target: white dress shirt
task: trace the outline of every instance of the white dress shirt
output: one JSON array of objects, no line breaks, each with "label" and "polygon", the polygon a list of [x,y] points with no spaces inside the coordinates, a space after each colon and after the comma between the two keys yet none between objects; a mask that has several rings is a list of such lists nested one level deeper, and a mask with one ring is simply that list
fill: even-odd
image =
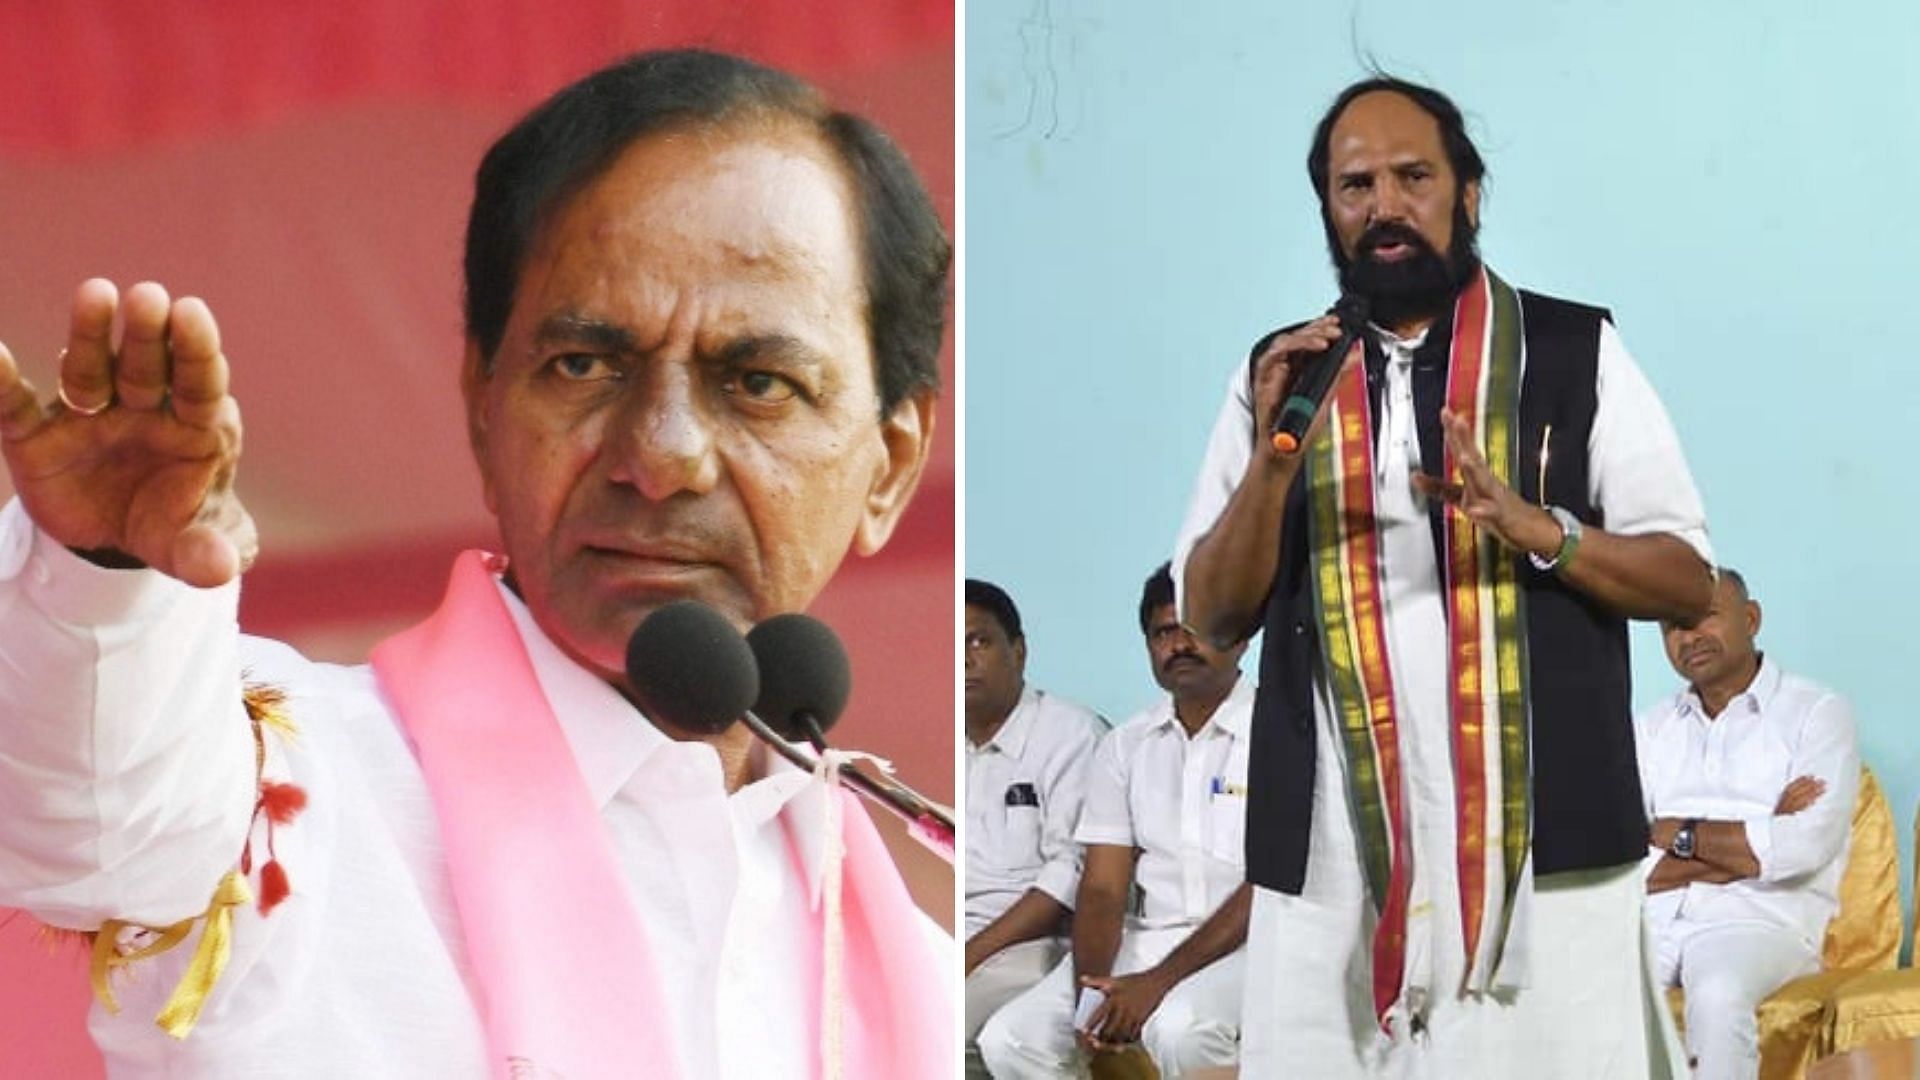
[{"label": "white dress shirt", "polygon": [[1255,690],[1250,679],[1242,676],[1206,723],[1190,737],[1174,713],[1170,697],[1135,716],[1102,739],[1088,777],[1086,802],[1074,838],[1083,844],[1106,844],[1140,849],[1133,878],[1140,891],[1140,912],[1129,924],[1142,929],[1196,926],[1219,908],[1244,881],[1244,843],[1249,735]]},{"label": "white dress shirt", "polygon": [[[1764,656],[1752,683],[1710,720],[1692,688],[1682,689],[1641,714],[1636,738],[1649,816],[1741,822],[1760,869],[1756,878],[1723,884],[1698,882],[1649,896],[1646,910],[1654,927],[1679,919],[1697,922],[1759,921],[1790,929],[1817,952],[1837,905],[1858,786],[1859,760],[1851,709],[1845,697],[1782,669]],[[1825,781],[1825,792],[1810,806],[1794,814],[1776,815],[1774,809],[1787,783],[1804,774]],[[1655,848],[1649,854],[1649,868],[1664,852]]]},{"label": "white dress shirt", "polygon": [[984,746],[966,745],[966,827],[965,912],[966,932],[970,937],[998,918],[1029,889],[1039,889],[1069,909],[1074,905],[1081,866],[1081,852],[1071,836],[1081,808],[1087,766],[1095,742],[1107,727],[1100,717],[1086,707],[1028,686],[1005,721]]},{"label": "white dress shirt", "polygon": [[[285,689],[299,736],[289,746],[269,735],[268,777],[299,783],[310,796],[306,811],[275,837],[294,892],[267,918],[248,906],[236,910],[232,959],[191,1037],[176,1043],[152,1023],[198,939],[137,965],[118,989],[120,1014],[94,1009],[90,1024],[115,1076],[486,1077],[481,1004],[451,897],[431,799],[403,731],[379,694],[370,668],[313,664],[283,645],[237,634],[235,586],[198,591],[156,573],[100,570],[38,534],[14,502],[0,518],[0,786],[0,904],[26,908],[57,924],[88,928],[115,917],[162,925],[199,913],[238,854],[254,796],[253,742],[239,700],[240,675]],[[670,1002],[670,1026],[685,1076],[743,1078],[808,1074],[815,1059],[813,988],[802,983],[812,928],[801,862],[811,867],[822,847],[820,789],[756,747],[756,780],[728,796],[713,748],[666,738],[610,687],[564,657],[502,588],[538,679],[599,807]],[[553,918],[600,898],[554,896]]]}]

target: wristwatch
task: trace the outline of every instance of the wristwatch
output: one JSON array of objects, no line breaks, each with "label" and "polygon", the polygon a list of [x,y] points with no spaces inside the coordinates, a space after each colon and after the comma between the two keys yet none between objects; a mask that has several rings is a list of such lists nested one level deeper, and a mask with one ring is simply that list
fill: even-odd
[{"label": "wristwatch", "polygon": [[1579,519],[1570,512],[1556,505],[1544,507],[1561,527],[1563,533],[1559,547],[1550,559],[1544,558],[1539,553],[1528,551],[1528,557],[1533,566],[1540,571],[1549,572],[1564,568],[1573,558],[1582,537],[1583,526]]},{"label": "wristwatch", "polygon": [[1668,851],[1675,857],[1682,859],[1691,859],[1695,857],[1697,844],[1697,829],[1700,823],[1699,818],[1690,818],[1684,820],[1677,829]]}]

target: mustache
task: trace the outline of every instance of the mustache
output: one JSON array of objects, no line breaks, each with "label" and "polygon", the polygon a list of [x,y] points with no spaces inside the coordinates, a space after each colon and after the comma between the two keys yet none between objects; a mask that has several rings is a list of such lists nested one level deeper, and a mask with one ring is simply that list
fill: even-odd
[{"label": "mustache", "polygon": [[1382,222],[1369,227],[1356,242],[1356,250],[1362,254],[1369,254],[1378,248],[1393,243],[1401,243],[1417,251],[1436,256],[1438,254],[1422,235],[1409,226],[1396,222]]},{"label": "mustache", "polygon": [[1176,651],[1167,657],[1161,664],[1161,671],[1170,672],[1176,663],[1185,660],[1204,665],[1204,659],[1194,650],[1182,649]]}]

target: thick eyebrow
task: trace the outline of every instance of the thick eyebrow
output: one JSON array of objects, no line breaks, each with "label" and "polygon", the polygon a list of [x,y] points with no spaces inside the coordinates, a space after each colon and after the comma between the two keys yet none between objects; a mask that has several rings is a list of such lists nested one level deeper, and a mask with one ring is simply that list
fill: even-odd
[{"label": "thick eyebrow", "polygon": [[547,316],[535,331],[534,340],[536,346],[567,344],[584,345],[608,353],[632,353],[637,351],[637,344],[633,335],[624,328],[608,321],[575,313],[568,312]]},{"label": "thick eyebrow", "polygon": [[797,367],[824,368],[828,359],[818,349],[796,336],[777,333],[753,334],[731,340],[713,355],[712,360],[718,365],[730,367],[752,360],[775,363]]}]

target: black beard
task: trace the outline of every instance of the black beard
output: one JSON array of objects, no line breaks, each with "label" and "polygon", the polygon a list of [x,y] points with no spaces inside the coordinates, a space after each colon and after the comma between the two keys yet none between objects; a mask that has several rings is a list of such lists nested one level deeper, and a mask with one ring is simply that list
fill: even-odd
[{"label": "black beard", "polygon": [[[1330,251],[1338,274],[1342,293],[1365,297],[1369,302],[1372,322],[1387,326],[1436,319],[1451,309],[1456,296],[1478,271],[1477,229],[1465,212],[1463,201],[1455,200],[1450,247],[1444,259],[1425,238],[1409,226],[1387,222],[1369,228],[1355,243],[1357,258],[1347,258],[1329,221],[1322,215]],[[1382,244],[1395,241],[1406,244],[1413,254],[1397,262],[1379,262],[1369,253]]]}]

